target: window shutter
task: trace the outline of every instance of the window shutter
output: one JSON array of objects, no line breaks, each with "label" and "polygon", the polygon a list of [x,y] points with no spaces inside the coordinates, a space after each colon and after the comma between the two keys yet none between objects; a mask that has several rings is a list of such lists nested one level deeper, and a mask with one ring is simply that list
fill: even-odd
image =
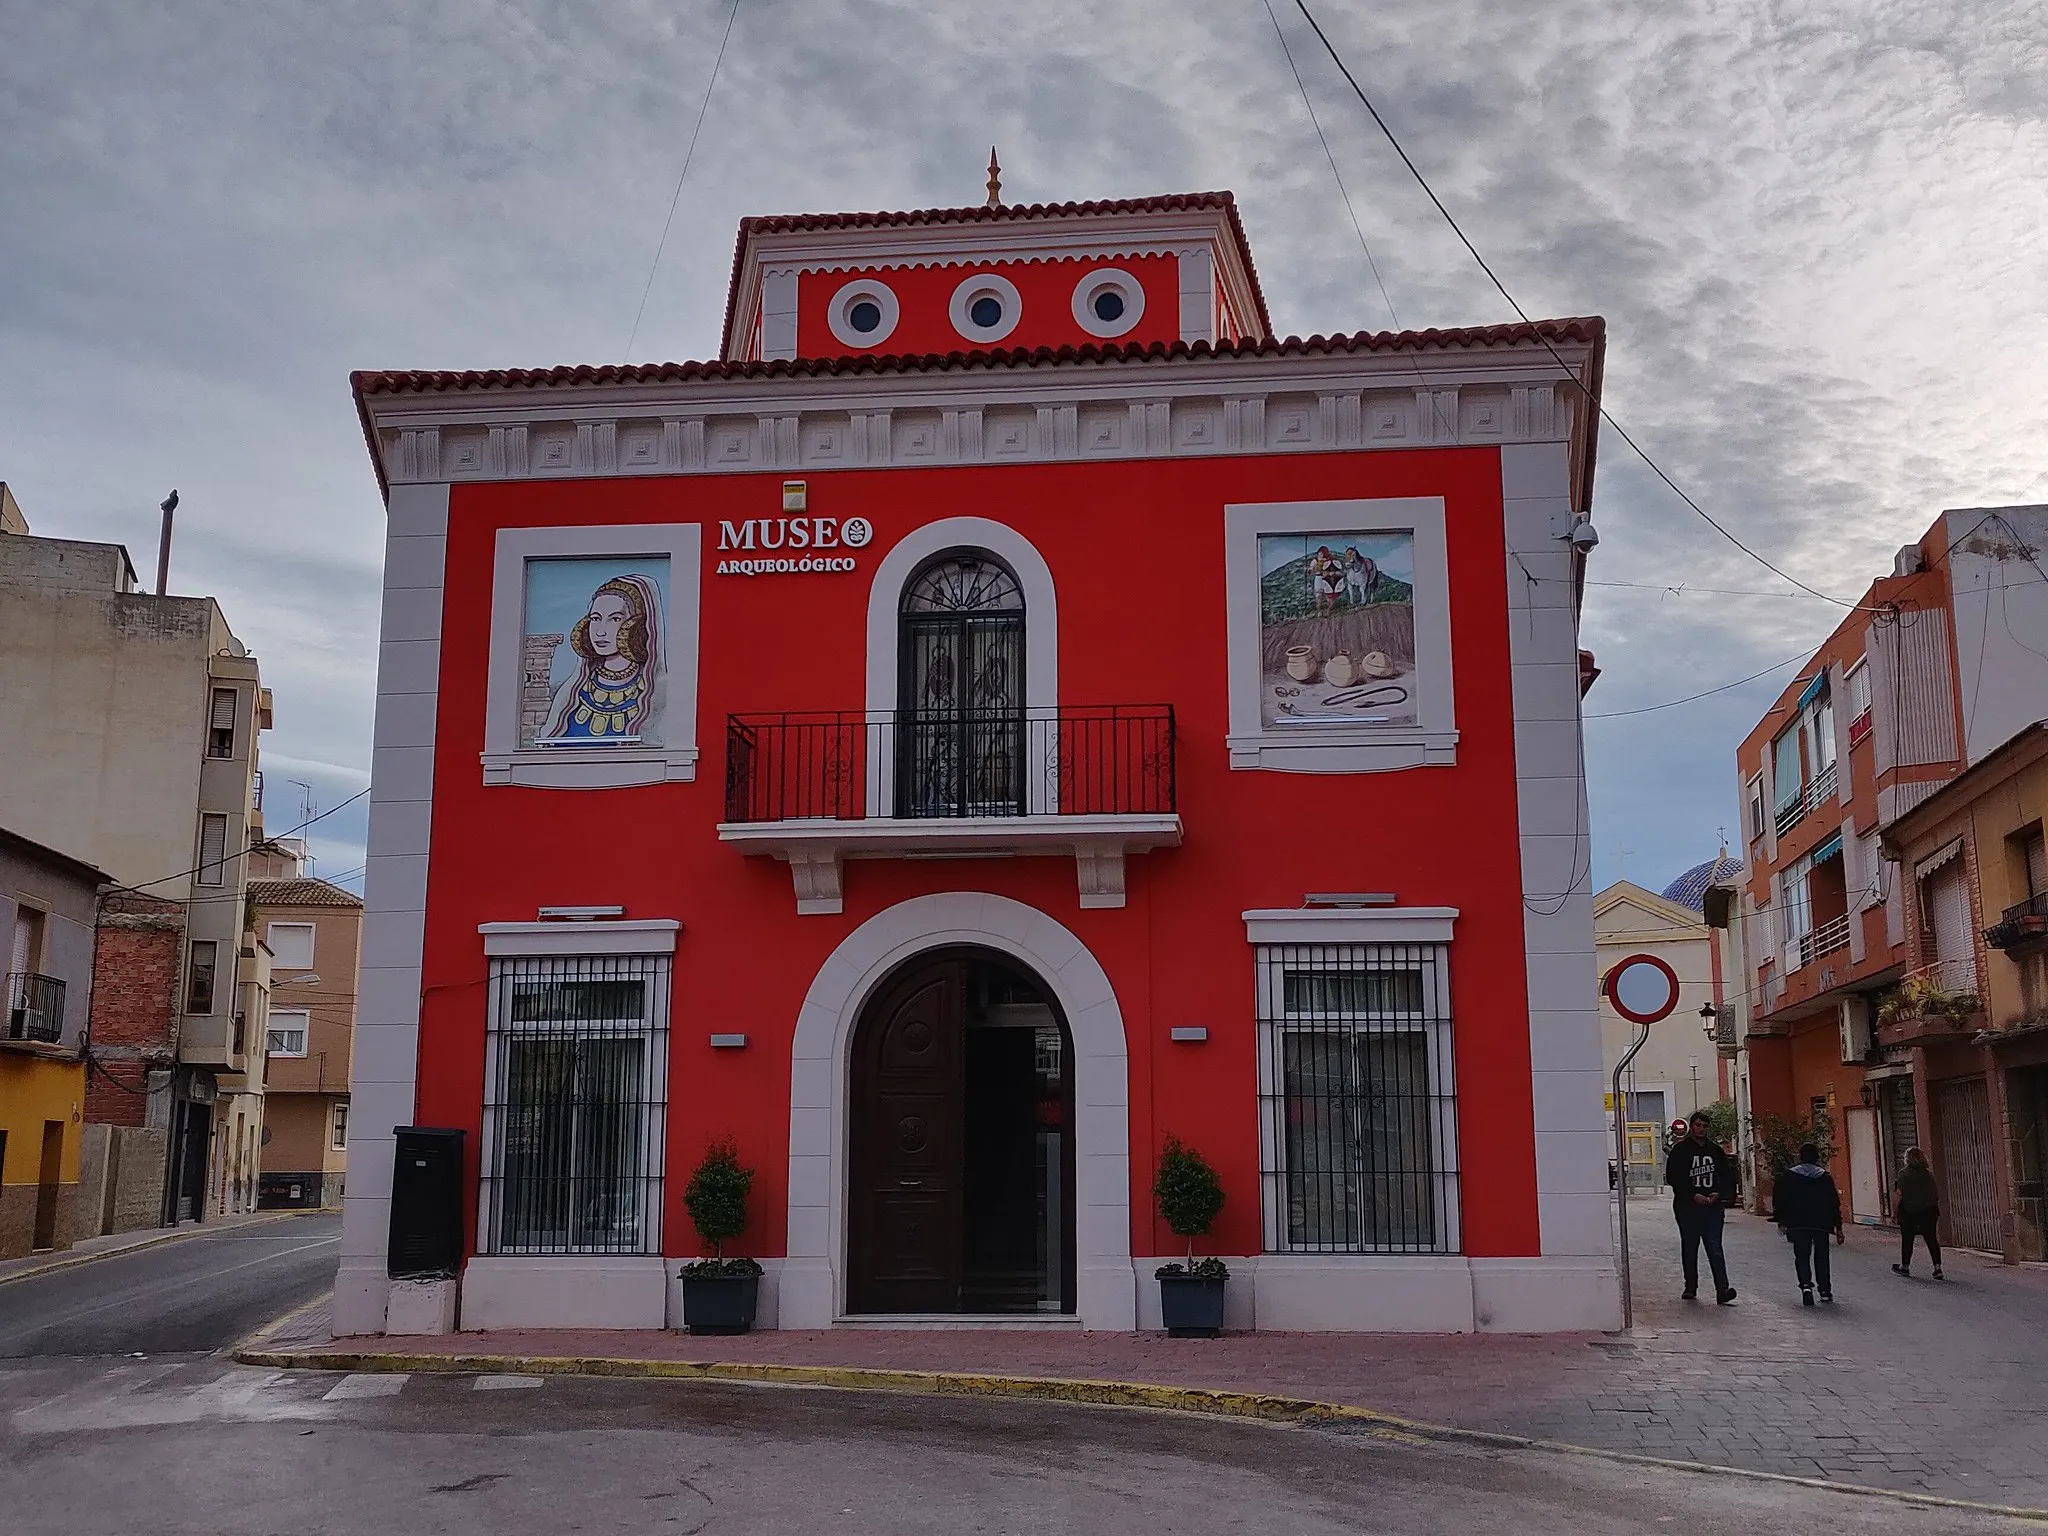
[{"label": "window shutter", "polygon": [[2044,833],[2036,831],[2026,843],[2025,852],[2029,893],[2032,897],[2048,894],[2048,840],[2044,840]]},{"label": "window shutter", "polygon": [[1954,992],[1974,988],[1974,947],[1965,861],[1955,858],[1937,872],[1927,881],[1926,910],[1931,924],[1934,953],[1932,958],[1939,964],[1938,980],[1942,986]]},{"label": "window shutter", "polygon": [[228,818],[223,814],[206,814],[202,816],[197,878],[197,884],[212,886],[223,885]]},{"label": "window shutter", "polygon": [[236,690],[220,688],[213,690],[212,697],[211,727],[216,730],[232,730],[235,723],[236,701]]}]

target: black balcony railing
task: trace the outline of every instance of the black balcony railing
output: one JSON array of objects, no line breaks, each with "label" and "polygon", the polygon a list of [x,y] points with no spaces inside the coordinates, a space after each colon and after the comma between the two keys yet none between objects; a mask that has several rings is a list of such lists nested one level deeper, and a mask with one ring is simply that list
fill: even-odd
[{"label": "black balcony railing", "polygon": [[1172,813],[1176,802],[1174,716],[1170,706],[1154,705],[946,714],[828,712],[734,715],[727,722],[726,819],[731,822],[769,822],[800,819],[912,819]]},{"label": "black balcony railing", "polygon": [[2032,895],[2028,900],[2005,909],[2000,922],[1982,932],[1988,947],[2000,950],[2008,950],[2048,938],[2048,891]]},{"label": "black balcony railing", "polygon": [[62,1038],[65,984],[62,980],[33,973],[9,973],[5,979],[6,1014],[5,1021],[6,1039],[57,1044]]}]

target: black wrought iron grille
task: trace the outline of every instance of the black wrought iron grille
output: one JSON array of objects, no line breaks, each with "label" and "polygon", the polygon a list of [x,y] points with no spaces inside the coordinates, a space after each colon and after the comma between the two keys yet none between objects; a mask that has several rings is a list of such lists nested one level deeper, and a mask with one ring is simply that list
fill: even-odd
[{"label": "black wrought iron grille", "polygon": [[734,715],[727,720],[727,820],[735,822],[886,817],[918,819],[997,816],[1172,813],[1176,807],[1174,712],[1169,705],[1122,705],[968,713],[946,719],[916,712],[824,712]]},{"label": "black wrought iron grille", "polygon": [[1266,1251],[1447,1253],[1460,1251],[1455,1093],[1446,947],[1441,945],[1264,945],[1257,948],[1264,1237]]},{"label": "black wrought iron grille", "polygon": [[667,1073],[666,1057],[669,960],[665,955],[504,959],[492,963],[486,1078],[483,1250],[497,1253],[658,1252]]},{"label": "black wrought iron grille", "polygon": [[62,1038],[66,984],[63,980],[28,972],[7,973],[0,988],[5,1004],[4,1038],[50,1043],[59,1042]]}]

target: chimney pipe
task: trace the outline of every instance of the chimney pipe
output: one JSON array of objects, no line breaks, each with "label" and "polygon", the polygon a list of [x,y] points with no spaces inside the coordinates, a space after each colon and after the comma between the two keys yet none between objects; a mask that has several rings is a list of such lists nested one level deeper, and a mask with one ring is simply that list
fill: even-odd
[{"label": "chimney pipe", "polygon": [[168,574],[172,536],[173,514],[180,498],[175,488],[160,505],[162,517],[156,584],[156,595],[162,597],[167,594]]}]

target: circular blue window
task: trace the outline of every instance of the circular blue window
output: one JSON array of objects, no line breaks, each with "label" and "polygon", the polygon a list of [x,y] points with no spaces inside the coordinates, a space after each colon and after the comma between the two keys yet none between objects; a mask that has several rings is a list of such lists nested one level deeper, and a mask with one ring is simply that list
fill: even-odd
[{"label": "circular blue window", "polygon": [[847,320],[852,329],[863,334],[871,333],[878,329],[882,321],[882,312],[879,305],[872,300],[863,299],[854,303],[847,312]]},{"label": "circular blue window", "polygon": [[978,328],[991,329],[1000,323],[1003,317],[1003,307],[999,298],[984,294],[973,301],[969,308],[969,317]]},{"label": "circular blue window", "polygon": [[1123,317],[1127,304],[1122,294],[1113,288],[1104,288],[1092,297],[1091,308],[1096,317],[1104,323],[1114,323]]}]

